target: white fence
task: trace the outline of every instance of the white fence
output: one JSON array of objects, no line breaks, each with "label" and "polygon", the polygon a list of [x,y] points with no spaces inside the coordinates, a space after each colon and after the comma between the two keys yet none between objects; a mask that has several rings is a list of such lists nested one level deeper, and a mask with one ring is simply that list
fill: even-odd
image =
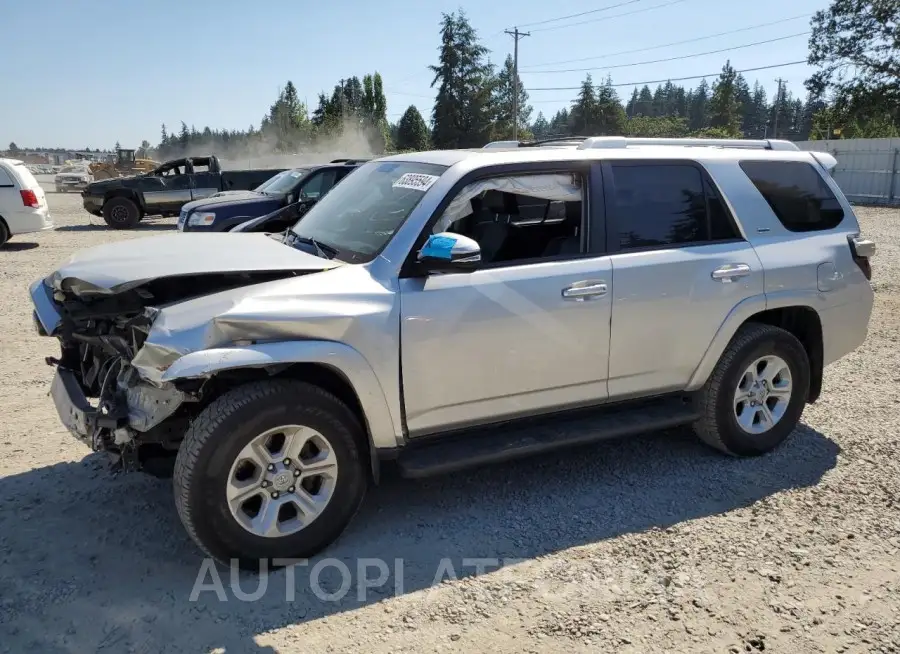
[{"label": "white fence", "polygon": [[900,138],[883,138],[879,139],[852,139],[796,142],[802,150],[827,151],[837,159],[837,165],[833,175],[835,180],[851,202],[866,204],[900,206],[900,172],[897,167],[900,163]]}]

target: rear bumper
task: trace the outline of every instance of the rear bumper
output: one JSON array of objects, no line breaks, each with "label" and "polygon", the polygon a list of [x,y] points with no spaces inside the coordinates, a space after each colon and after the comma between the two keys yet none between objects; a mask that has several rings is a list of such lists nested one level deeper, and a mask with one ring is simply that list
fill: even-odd
[{"label": "rear bumper", "polygon": [[822,326],[823,340],[823,364],[827,365],[836,361],[860,347],[866,339],[874,301],[874,294],[869,287],[865,298],[858,301],[819,311]]},{"label": "rear bumper", "polygon": [[48,209],[45,207],[29,211],[24,211],[8,214],[4,216],[5,220],[10,231],[10,235],[17,235],[52,230],[54,225]]}]

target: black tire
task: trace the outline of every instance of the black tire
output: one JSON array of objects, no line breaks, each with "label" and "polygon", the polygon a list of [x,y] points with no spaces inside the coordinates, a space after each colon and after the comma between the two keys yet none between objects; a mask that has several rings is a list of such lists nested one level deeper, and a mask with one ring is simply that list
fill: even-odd
[{"label": "black tire", "polygon": [[0,217],[0,247],[6,244],[9,240],[11,236],[8,228],[4,220]]},{"label": "black tire", "polygon": [[104,219],[109,227],[115,229],[131,229],[137,226],[141,219],[141,213],[139,208],[132,200],[122,197],[115,197],[105,202],[102,211]]},{"label": "black tire", "polygon": [[[178,452],[175,464],[173,485],[177,511],[187,532],[205,553],[225,564],[236,559],[242,568],[258,570],[263,560],[269,568],[274,567],[273,559],[299,559],[311,557],[335,541],[349,524],[361,505],[369,480],[366,463],[359,446],[364,440],[362,427],[350,409],[334,396],[314,385],[294,380],[268,380],[248,383],[230,390],[215,400],[193,421]],[[294,534],[271,538],[258,536],[244,529],[235,519],[226,503],[225,486],[233,463],[245,445],[264,431],[286,424],[303,424],[315,429],[329,441],[337,460],[339,473],[332,497],[321,513],[310,524]]]},{"label": "black tire", "polygon": [[56,186],[56,193],[61,193],[65,192],[63,188],[59,186]]},{"label": "black tire", "polygon": [[[810,366],[808,356],[803,346],[795,336],[786,330],[766,324],[750,323],[741,327],[732,339],[707,382],[696,398],[702,417],[694,423],[694,430],[705,443],[731,456],[758,456],[775,449],[788,437],[798,424],[807,400],[810,381]],[[773,427],[761,434],[750,434],[740,427],[735,415],[734,394],[746,369],[757,359],[767,355],[776,355],[783,359],[790,371],[792,391],[785,413]]]}]

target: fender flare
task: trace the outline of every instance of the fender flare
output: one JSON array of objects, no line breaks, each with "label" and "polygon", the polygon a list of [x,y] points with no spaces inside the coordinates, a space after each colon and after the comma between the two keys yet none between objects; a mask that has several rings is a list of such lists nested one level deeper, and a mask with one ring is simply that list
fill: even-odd
[{"label": "fender flare", "polygon": [[377,479],[378,449],[394,450],[403,442],[402,426],[395,421],[382,386],[370,364],[359,351],[343,343],[318,340],[286,341],[241,346],[216,348],[189,353],[179,358],[166,369],[161,378],[162,382],[209,377],[226,370],[253,368],[266,368],[287,364],[308,363],[326,366],[344,379],[354,391],[361,405],[369,444],[373,473]]},{"label": "fender flare", "polygon": [[146,212],[146,206],[144,200],[143,193],[139,193],[134,189],[126,187],[121,187],[108,190],[103,197],[103,207],[110,200],[117,197],[122,197],[134,202],[138,209],[143,216]]},{"label": "fender flare", "polygon": [[685,390],[689,392],[696,391],[703,387],[730,342],[739,328],[752,316],[767,310],[789,307],[805,307],[816,311],[816,305],[824,304],[824,300],[816,290],[794,291],[755,295],[744,299],[735,306],[724,320],[692,375]]}]

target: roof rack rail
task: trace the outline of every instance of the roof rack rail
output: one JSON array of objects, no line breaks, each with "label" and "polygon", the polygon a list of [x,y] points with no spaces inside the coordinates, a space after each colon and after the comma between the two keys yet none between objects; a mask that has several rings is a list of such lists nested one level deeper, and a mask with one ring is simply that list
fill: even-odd
[{"label": "roof rack rail", "polygon": [[504,148],[533,147],[538,147],[544,145],[577,145],[591,137],[583,136],[560,136],[558,137],[553,137],[532,141],[518,141],[512,140],[491,142],[482,147],[483,149]]},{"label": "roof rack rail", "polygon": [[329,163],[336,163],[351,164],[364,163],[370,160],[368,159],[361,159],[343,158],[335,159],[330,161]]},{"label": "roof rack rail", "polygon": [[799,147],[793,142],[784,140],[768,139],[755,140],[751,139],[718,139],[696,138],[637,138],[613,136],[600,136],[583,139],[578,149],[625,148],[629,146],[655,145],[663,145],[689,147],[710,147],[744,149],[756,149],[790,151],[800,151]]}]

